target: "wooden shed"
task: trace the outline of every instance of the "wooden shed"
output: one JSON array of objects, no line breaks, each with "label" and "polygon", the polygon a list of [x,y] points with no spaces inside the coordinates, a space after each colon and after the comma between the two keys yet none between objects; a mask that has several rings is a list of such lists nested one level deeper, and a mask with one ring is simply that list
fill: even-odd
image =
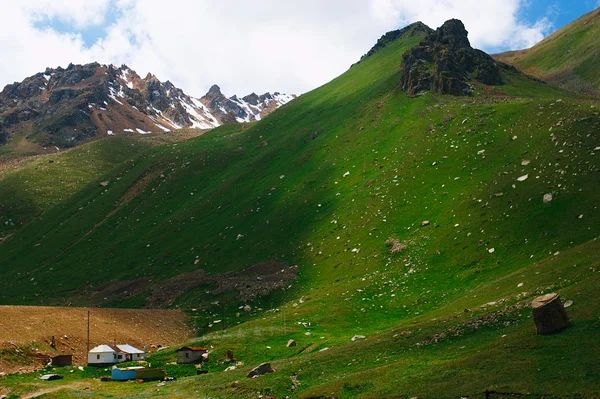
[{"label": "wooden shed", "polygon": [[66,355],[58,355],[51,358],[50,362],[52,366],[56,366],[61,367],[68,366],[72,365],[72,356],[73,355],[70,354]]},{"label": "wooden shed", "polygon": [[199,363],[203,361],[203,354],[207,353],[207,348],[186,346],[181,348],[177,350],[177,363],[182,364]]}]

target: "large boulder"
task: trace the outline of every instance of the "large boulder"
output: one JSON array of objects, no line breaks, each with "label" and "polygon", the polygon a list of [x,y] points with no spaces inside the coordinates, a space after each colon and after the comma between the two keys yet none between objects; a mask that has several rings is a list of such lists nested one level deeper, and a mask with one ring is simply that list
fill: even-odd
[{"label": "large boulder", "polygon": [[558,294],[554,293],[551,293],[535,298],[532,303],[533,316],[537,331],[538,334],[548,334],[557,331],[566,327],[569,325],[568,317]]},{"label": "large boulder", "polygon": [[265,374],[274,372],[274,370],[269,362],[266,362],[254,368],[248,373],[247,378],[252,378],[260,376]]},{"label": "large boulder", "polygon": [[487,53],[472,48],[468,39],[468,33],[460,20],[451,19],[429,35],[416,46],[405,52],[402,58],[400,87],[410,96],[416,96],[430,90],[437,93],[461,96],[469,95],[473,89],[469,82],[474,80],[489,85],[503,84],[498,65]]}]

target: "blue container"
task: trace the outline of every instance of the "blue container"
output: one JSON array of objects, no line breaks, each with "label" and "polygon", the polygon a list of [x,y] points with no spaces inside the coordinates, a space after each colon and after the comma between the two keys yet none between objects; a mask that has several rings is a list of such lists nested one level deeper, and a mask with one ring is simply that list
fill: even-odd
[{"label": "blue container", "polygon": [[135,380],[136,378],[136,369],[125,369],[113,368],[111,373],[111,377],[113,381],[122,381]]}]

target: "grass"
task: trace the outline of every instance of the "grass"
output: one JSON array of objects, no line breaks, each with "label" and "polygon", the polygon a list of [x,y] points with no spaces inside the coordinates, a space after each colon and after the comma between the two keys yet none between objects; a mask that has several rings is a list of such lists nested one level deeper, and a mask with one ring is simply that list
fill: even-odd
[{"label": "grass", "polygon": [[27,159],[15,168],[9,168],[0,172],[0,238],[18,229],[37,216],[57,204],[69,198],[92,182],[97,184],[104,174],[111,170],[117,165],[128,160],[131,156],[149,150],[150,145],[134,138],[122,137],[116,137],[93,142],[59,154],[45,155]]},{"label": "grass", "polygon": [[[507,70],[496,95],[480,85],[471,98],[427,95],[412,100],[397,88],[401,54],[421,37],[397,40],[326,85],[304,95],[254,125],[228,125],[184,142],[165,144],[143,152],[102,176],[111,182],[106,188],[92,183],[25,226],[0,245],[0,303],[61,303],[75,299],[82,288],[115,279],[130,280],[151,275],[156,282],[199,268],[212,275],[241,270],[269,259],[300,266],[299,278],[286,288],[252,301],[240,301],[235,291],[213,296],[208,285],[200,286],[181,295],[173,305],[187,310],[200,336],[198,343],[212,349],[209,375],[186,377],[164,386],[123,384],[102,385],[102,395],[146,397],[247,397],[257,395],[306,398],[478,397],[484,389],[559,397],[599,397],[600,384],[593,366],[598,348],[598,189],[597,142],[600,122],[594,102]],[[537,295],[554,291],[573,301],[571,328],[549,337],[535,336],[527,304]],[[250,368],[264,361],[272,361],[277,372],[254,380],[244,378]],[[243,366],[225,372],[224,350],[232,349]],[[149,358],[151,363],[166,365],[174,359],[174,348]],[[408,246],[405,251],[392,254],[386,242],[392,236]],[[143,305],[145,293],[110,305]],[[6,378],[3,383],[17,391],[29,385]],[[285,347],[289,338],[297,340],[297,347]],[[351,342],[353,335],[365,335],[368,339]],[[70,391],[64,397],[82,396],[86,393]],[[238,309],[245,304],[253,305],[250,313]],[[547,204],[541,199],[550,192],[554,198]]]},{"label": "grass", "polygon": [[559,30],[531,48],[526,50],[508,52],[497,55],[497,57],[527,72],[560,86],[576,92],[592,94],[597,96],[600,85],[600,77],[597,72],[597,66],[600,62],[600,57],[596,49],[596,38],[600,32],[597,21],[600,11],[595,10]]}]

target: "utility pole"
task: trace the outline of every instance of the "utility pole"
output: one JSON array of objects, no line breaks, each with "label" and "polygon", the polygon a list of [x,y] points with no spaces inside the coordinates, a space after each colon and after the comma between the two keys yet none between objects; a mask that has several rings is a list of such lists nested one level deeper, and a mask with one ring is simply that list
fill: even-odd
[{"label": "utility pole", "polygon": [[88,355],[90,350],[90,312],[88,309],[87,314],[87,345],[86,359]]}]

